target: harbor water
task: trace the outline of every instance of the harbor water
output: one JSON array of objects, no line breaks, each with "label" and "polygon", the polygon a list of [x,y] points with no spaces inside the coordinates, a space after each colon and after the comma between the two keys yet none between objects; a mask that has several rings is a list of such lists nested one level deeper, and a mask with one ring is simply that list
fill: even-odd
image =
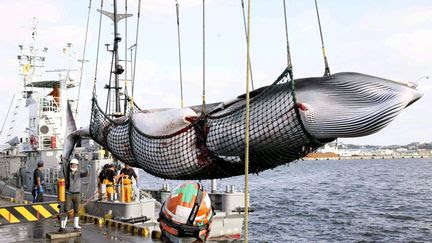
[{"label": "harbor water", "polygon": [[[387,160],[380,160],[310,161],[302,161],[264,172],[258,175],[250,176],[251,206],[256,211],[250,215],[250,233],[249,237],[251,242],[410,242],[432,242],[432,159],[401,159]],[[165,181],[142,173],[140,183],[142,187],[158,189],[161,183],[167,183],[172,187],[181,182],[169,180]],[[237,189],[242,190],[244,183],[244,177],[234,177],[218,181],[219,190],[225,190],[226,185],[236,185]],[[206,189],[210,190],[210,181],[202,181]]]}]

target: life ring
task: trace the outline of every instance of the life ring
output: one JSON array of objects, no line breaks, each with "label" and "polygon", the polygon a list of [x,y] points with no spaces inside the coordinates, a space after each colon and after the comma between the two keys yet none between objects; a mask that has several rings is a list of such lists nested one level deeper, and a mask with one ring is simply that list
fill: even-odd
[{"label": "life ring", "polygon": [[30,138],[30,144],[31,146],[34,150],[37,149],[38,145],[38,141],[36,137],[37,136],[31,135]]}]

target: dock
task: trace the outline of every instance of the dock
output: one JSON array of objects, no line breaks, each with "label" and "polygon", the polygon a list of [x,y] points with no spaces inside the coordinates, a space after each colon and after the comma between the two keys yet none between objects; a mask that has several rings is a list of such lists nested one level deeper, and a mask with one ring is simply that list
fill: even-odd
[{"label": "dock", "polygon": [[[125,203],[119,202],[92,201],[86,205],[86,210],[80,213],[80,219],[81,233],[74,231],[72,219],[70,219],[66,228],[68,234],[58,234],[59,224],[57,218],[59,211],[59,202],[32,203],[19,201],[15,198],[5,197],[0,197],[0,242],[89,242],[93,243],[100,242],[160,242],[161,234],[157,220],[157,212],[160,210],[155,208],[159,201],[169,192],[161,190],[149,190],[145,193],[155,198],[142,198],[136,202]],[[210,242],[217,240],[231,241],[240,239],[242,229],[244,214],[243,200],[244,194],[235,190],[234,186],[230,186],[225,192],[213,192],[209,194],[216,213],[213,218],[212,229],[210,233]]]},{"label": "dock", "polygon": [[[105,225],[96,224],[87,220],[81,222],[81,234],[74,231],[72,219],[69,221],[67,227],[67,234],[61,235],[56,233],[59,228],[59,222],[54,218],[50,217],[45,219],[31,222],[26,222],[15,224],[4,224],[0,225],[0,242],[90,242],[94,243],[103,242],[154,242],[151,238],[139,236],[123,228],[113,227],[105,227]],[[0,202],[1,207],[17,206],[17,204],[12,201],[1,197]]]},{"label": "dock", "polygon": [[[140,237],[124,231],[125,230],[120,229],[101,227],[95,224],[89,223],[82,223],[81,237],[73,237],[66,239],[65,238],[54,240],[56,239],[50,240],[45,234],[55,232],[58,230],[59,226],[57,221],[52,219],[48,220],[28,223],[4,225],[0,227],[0,238],[2,242],[90,242],[94,243],[105,242],[155,242],[150,238]],[[68,222],[68,230],[73,232],[72,222]],[[73,241],[78,239],[78,241]]]},{"label": "dock", "polygon": [[[80,225],[82,228],[80,232],[74,231],[72,220],[69,220],[67,227],[67,233],[61,234],[57,233],[59,226],[59,222],[53,217],[48,217],[42,220],[26,221],[6,223],[0,224],[0,242],[90,242],[94,243],[103,242],[117,242],[121,241],[126,242],[154,242],[148,233],[144,236],[141,232],[131,231],[126,227],[119,227],[124,225],[113,224],[114,227],[107,227],[108,225],[104,223],[100,224],[93,220],[99,217],[90,217],[86,215],[80,218],[82,219]],[[10,198],[0,197],[0,207],[7,208],[20,206]],[[28,204],[29,206],[33,204]]]}]

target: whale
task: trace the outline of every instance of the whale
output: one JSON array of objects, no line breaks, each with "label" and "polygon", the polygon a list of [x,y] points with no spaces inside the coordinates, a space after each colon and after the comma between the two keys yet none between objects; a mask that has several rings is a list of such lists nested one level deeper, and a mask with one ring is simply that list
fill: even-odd
[{"label": "whale", "polygon": [[[286,69],[272,85],[262,87],[250,93],[250,156],[250,173],[256,173],[295,161],[327,143],[339,138],[358,137],[374,134],[385,127],[392,121],[406,108],[421,98],[423,94],[413,84],[390,80],[360,73],[349,72],[337,73],[321,77],[312,77],[290,80]],[[140,168],[155,176],[167,179],[210,179],[230,177],[244,174],[245,128],[245,113],[246,101],[244,93],[231,100],[206,105],[204,114],[202,106],[194,106],[178,109],[137,110],[122,117],[113,119],[106,115],[97,104],[97,100],[93,99],[90,126],[69,132],[63,150],[63,157],[66,161],[71,155],[76,142],[83,136],[88,136],[111,152],[114,157],[129,165]]]}]

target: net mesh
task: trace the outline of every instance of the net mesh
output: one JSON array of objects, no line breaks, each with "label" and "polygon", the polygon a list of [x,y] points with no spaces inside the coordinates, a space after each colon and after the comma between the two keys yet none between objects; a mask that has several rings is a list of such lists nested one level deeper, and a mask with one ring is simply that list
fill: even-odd
[{"label": "net mesh", "polygon": [[[95,141],[107,149],[118,159],[133,166],[142,168],[147,172],[156,176],[169,179],[208,179],[229,177],[244,174],[245,121],[245,99],[240,96],[234,103],[219,106],[208,113],[197,118],[190,120],[191,124],[171,134],[163,136],[152,136],[144,133],[134,124],[133,120],[126,117],[119,119],[110,119],[98,106],[96,99],[93,99],[92,113],[90,125],[90,134]],[[271,85],[251,93],[250,112],[250,172],[255,173],[297,160],[323,144],[312,138],[303,127],[296,104],[294,82],[287,78],[287,70]],[[135,105],[130,105],[128,101],[125,108],[130,117],[136,112],[143,112]]]}]

